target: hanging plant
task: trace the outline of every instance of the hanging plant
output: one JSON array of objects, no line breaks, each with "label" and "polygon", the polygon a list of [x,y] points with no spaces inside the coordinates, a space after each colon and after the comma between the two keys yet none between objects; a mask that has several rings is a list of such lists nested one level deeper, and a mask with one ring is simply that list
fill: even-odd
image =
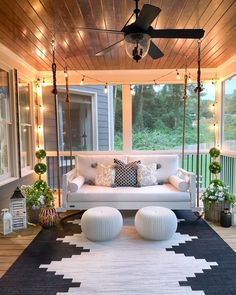
[{"label": "hanging plant", "polygon": [[209,153],[212,158],[216,158],[220,156],[220,150],[214,147],[210,149],[209,152]]},{"label": "hanging plant", "polygon": [[222,168],[220,163],[216,161],[212,162],[209,166],[209,169],[211,173],[215,174],[219,174],[221,172]]}]

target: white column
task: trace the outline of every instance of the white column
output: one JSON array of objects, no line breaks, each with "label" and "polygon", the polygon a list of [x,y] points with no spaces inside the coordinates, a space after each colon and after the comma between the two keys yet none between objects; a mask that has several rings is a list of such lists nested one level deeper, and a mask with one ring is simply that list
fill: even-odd
[{"label": "white column", "polygon": [[132,96],[130,92],[130,86],[128,85],[122,85],[122,112],[123,118],[122,116],[123,132],[123,150],[124,152],[128,152],[132,151]]},{"label": "white column", "polygon": [[215,92],[215,121],[216,125],[215,130],[215,143],[216,147],[222,149],[222,135],[223,127],[222,129],[223,119],[223,111],[222,109],[223,105],[223,101],[222,97],[223,93],[222,88],[222,81],[220,80],[219,79],[216,83]]}]

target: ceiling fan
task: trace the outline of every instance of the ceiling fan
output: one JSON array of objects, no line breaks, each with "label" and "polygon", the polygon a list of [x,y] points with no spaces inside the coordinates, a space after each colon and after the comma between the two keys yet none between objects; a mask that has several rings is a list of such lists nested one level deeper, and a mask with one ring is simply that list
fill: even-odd
[{"label": "ceiling fan", "polygon": [[[126,53],[137,62],[147,55],[147,54],[151,56],[151,58],[156,59],[160,58],[164,56],[163,52],[156,46],[152,40],[154,38],[166,38],[197,39],[201,39],[204,35],[205,30],[201,29],[153,29],[151,24],[161,11],[161,8],[148,4],[144,4],[141,10],[138,7],[138,0],[134,0],[135,2],[135,8],[131,16],[124,26],[121,31],[113,30],[109,30],[93,28],[88,28],[82,27],[76,28],[77,30],[92,31],[108,33],[122,34],[124,38],[111,45],[104,49],[96,53],[96,56],[100,56],[105,54],[115,48],[125,45]],[[136,18],[135,22],[128,24],[134,14]]]}]

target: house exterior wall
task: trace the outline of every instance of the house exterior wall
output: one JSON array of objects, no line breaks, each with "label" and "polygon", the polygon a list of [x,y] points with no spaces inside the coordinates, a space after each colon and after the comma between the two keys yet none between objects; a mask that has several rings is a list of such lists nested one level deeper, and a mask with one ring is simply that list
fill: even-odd
[{"label": "house exterior wall", "polygon": [[[95,86],[82,86],[84,87],[76,86],[70,86],[70,91],[77,91],[80,93],[86,93],[86,95],[90,95],[97,101],[94,105],[94,113],[93,118],[96,122],[93,126],[93,133],[95,133],[95,139],[97,142],[95,149],[102,150],[109,150],[109,127],[108,104],[108,95],[104,93],[104,86],[97,85]],[[55,113],[54,98],[51,92],[52,87],[44,87],[42,97],[43,97],[44,115],[44,146],[47,151],[56,151],[56,139],[55,132],[56,128],[55,119]],[[57,87],[60,88],[60,86]]]}]

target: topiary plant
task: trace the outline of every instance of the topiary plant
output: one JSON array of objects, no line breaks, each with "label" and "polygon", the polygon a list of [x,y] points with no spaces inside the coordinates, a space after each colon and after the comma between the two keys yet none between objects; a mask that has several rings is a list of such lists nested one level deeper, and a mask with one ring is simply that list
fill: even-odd
[{"label": "topiary plant", "polygon": [[214,147],[210,149],[209,152],[209,153],[212,158],[216,158],[220,156],[220,150]]},{"label": "topiary plant", "polygon": [[232,195],[229,193],[229,189],[228,187],[222,180],[218,179],[218,174],[221,172],[222,168],[221,164],[217,161],[216,162],[216,158],[220,156],[220,150],[214,147],[210,149],[209,153],[213,160],[209,166],[209,169],[212,174],[214,174],[215,178],[210,183],[210,184],[203,193],[201,197],[203,201],[206,212],[210,209],[210,205],[213,203],[222,202],[226,201],[229,205],[234,205],[236,202],[236,196]]},{"label": "topiary plant", "polygon": [[35,155],[37,159],[41,160],[45,158],[46,156],[46,151],[43,149],[39,149],[41,150],[36,151]]},{"label": "topiary plant", "polygon": [[219,174],[221,172],[222,168],[220,163],[216,161],[214,161],[209,165],[209,169],[211,173],[215,174],[216,178],[218,173]]},{"label": "topiary plant", "polygon": [[22,191],[25,197],[26,197],[26,201],[27,209],[38,209],[42,207],[54,206],[53,190],[51,190],[46,181],[42,180],[41,178],[42,174],[46,174],[47,167],[45,163],[42,163],[42,160],[46,157],[46,153],[45,150],[41,149],[35,153],[36,158],[38,159],[38,163],[35,164],[34,169],[35,173],[38,174],[39,178],[40,179],[36,180],[34,184],[29,186],[22,186]]}]

